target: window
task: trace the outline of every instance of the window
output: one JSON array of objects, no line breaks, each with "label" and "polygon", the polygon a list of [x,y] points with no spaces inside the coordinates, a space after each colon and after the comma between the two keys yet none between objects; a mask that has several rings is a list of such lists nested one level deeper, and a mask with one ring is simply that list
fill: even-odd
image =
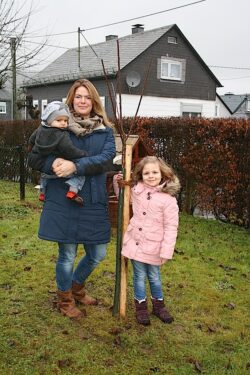
[{"label": "window", "polygon": [[202,105],[198,104],[194,104],[182,103],[181,106],[181,116],[186,117],[192,118],[193,117],[201,117],[202,113]]},{"label": "window", "polygon": [[39,105],[39,101],[37,100],[33,100],[33,107],[38,108]]},{"label": "window", "polygon": [[201,117],[201,113],[191,112],[182,112],[182,117],[187,117],[191,118],[194,117]]},{"label": "window", "polygon": [[105,110],[105,96],[100,96],[100,99],[102,104]]},{"label": "window", "polygon": [[43,99],[41,103],[41,113],[42,115],[48,103],[47,99]]},{"label": "window", "polygon": [[161,79],[176,80],[180,81],[182,76],[182,63],[178,61],[165,59],[162,59],[161,62]]},{"label": "window", "polygon": [[177,38],[173,36],[169,36],[168,39],[168,43],[173,44],[177,44]]},{"label": "window", "polygon": [[219,105],[217,104],[215,104],[215,117],[219,117]]},{"label": "window", "polygon": [[250,111],[250,100],[249,99],[247,100],[246,109],[248,111]]},{"label": "window", "polygon": [[6,102],[0,102],[0,114],[6,114]]}]

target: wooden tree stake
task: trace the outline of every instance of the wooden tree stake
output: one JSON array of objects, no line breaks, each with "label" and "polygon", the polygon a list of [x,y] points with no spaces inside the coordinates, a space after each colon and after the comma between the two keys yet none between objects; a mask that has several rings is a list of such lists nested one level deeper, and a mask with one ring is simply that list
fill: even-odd
[{"label": "wooden tree stake", "polygon": [[[120,296],[120,317],[125,317],[126,313],[127,288],[128,261],[125,257],[121,256],[121,273]],[[123,226],[122,231],[123,237],[127,228],[130,218],[130,186],[126,185],[124,189],[124,195],[123,218]],[[126,143],[125,156],[125,181],[129,181],[131,177],[132,150],[132,145]]]}]

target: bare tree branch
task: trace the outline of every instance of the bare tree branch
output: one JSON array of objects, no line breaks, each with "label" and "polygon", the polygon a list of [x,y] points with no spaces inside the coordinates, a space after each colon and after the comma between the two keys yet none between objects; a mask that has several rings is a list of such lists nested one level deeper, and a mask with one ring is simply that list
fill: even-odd
[{"label": "bare tree branch", "polygon": [[[31,49],[27,48],[28,42],[26,36],[28,29],[29,23],[33,13],[33,2],[31,1],[28,3],[25,1],[19,6],[16,0],[0,0],[0,74],[0,87],[3,87],[6,81],[11,75],[12,54],[10,46],[11,38],[15,38],[16,54],[16,71],[18,72],[37,65],[37,62],[33,59],[45,48],[47,41],[47,37],[40,45],[31,47]],[[24,11],[28,6],[28,10]]]}]

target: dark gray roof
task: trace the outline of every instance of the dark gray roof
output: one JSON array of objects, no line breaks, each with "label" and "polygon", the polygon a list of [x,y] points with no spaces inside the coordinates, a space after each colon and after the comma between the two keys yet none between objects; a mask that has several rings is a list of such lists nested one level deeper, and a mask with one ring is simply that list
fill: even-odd
[{"label": "dark gray roof", "polygon": [[222,100],[227,106],[231,111],[233,113],[240,107],[245,100],[246,99],[246,95],[237,95],[229,93],[228,94],[222,95],[220,97]]},{"label": "dark gray roof", "polygon": [[[27,86],[34,86],[40,84],[46,84],[54,82],[66,81],[84,77],[89,78],[94,77],[103,76],[103,71],[101,61],[103,59],[105,68],[108,74],[117,74],[117,41],[115,39],[92,45],[95,52],[88,46],[81,47],[80,60],[80,70],[78,67],[78,49],[74,48],[67,51],[30,80],[26,81],[24,85]],[[124,67],[138,56],[169,30],[173,25],[163,27],[151,30],[128,35],[124,37],[119,38],[120,60],[121,69]]]},{"label": "dark gray roof", "polygon": [[[80,52],[80,69],[78,66],[78,48],[74,48],[69,50],[62,55],[31,79],[26,81],[22,86],[27,87],[45,85],[61,82],[73,81],[79,78],[84,78],[104,77],[101,59],[103,60],[107,75],[116,75],[117,71],[117,39],[112,39],[107,41],[90,46],[81,47]],[[220,88],[221,84],[181,31],[176,24],[167,26],[158,28],[152,30],[135,33],[119,38],[120,62],[121,69],[127,65],[147,49],[160,38],[171,29],[175,28],[180,34],[189,46],[204,67]]]}]

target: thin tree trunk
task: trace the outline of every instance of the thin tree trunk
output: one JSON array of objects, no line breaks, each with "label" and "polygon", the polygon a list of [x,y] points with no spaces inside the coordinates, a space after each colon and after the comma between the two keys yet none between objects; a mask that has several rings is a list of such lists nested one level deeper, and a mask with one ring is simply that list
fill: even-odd
[{"label": "thin tree trunk", "polygon": [[[127,288],[128,261],[125,257],[121,256],[121,276],[120,299],[120,317],[125,317],[126,313]],[[124,193],[123,222],[123,226],[122,230],[123,236],[127,228],[130,218],[130,186],[126,185],[125,184]],[[131,177],[132,150],[132,145],[127,144],[125,152],[125,181],[129,181]]]},{"label": "thin tree trunk", "polygon": [[123,216],[124,193],[124,189],[120,189],[119,193],[118,206],[117,230],[117,234],[116,253],[116,266],[115,287],[114,299],[113,308],[113,316],[117,314],[119,310],[120,292],[121,270],[121,258],[122,238]]}]

